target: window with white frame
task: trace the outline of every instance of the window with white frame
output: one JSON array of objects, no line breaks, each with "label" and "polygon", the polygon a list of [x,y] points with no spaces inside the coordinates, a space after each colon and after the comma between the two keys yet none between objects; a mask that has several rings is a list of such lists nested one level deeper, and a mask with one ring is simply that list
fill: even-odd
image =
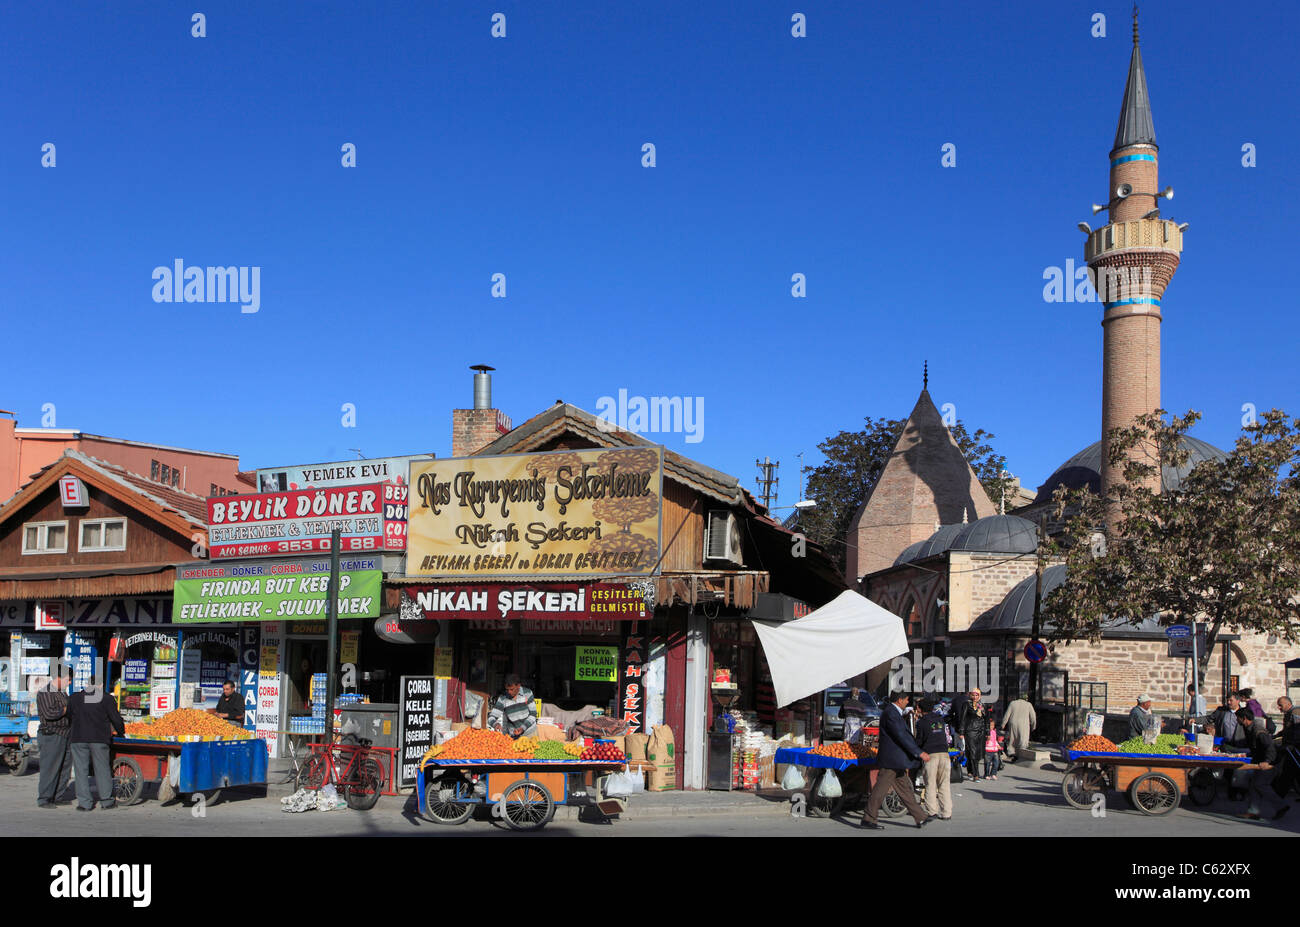
[{"label": "window with white frame", "polygon": [[126,519],[117,517],[116,519],[82,520],[80,524],[80,535],[79,550],[84,551],[125,551]]},{"label": "window with white frame", "polygon": [[50,522],[36,522],[24,524],[22,554],[66,553],[67,549],[67,521],[54,521]]}]

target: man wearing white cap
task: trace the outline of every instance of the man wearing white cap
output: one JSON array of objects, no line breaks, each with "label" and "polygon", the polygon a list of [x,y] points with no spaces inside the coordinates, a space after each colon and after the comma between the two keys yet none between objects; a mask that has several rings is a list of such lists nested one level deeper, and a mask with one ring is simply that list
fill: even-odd
[{"label": "man wearing white cap", "polygon": [[1137,700],[1135,707],[1131,710],[1129,718],[1129,738],[1141,737],[1145,730],[1154,725],[1153,716],[1151,709],[1152,701],[1148,694],[1142,694]]}]

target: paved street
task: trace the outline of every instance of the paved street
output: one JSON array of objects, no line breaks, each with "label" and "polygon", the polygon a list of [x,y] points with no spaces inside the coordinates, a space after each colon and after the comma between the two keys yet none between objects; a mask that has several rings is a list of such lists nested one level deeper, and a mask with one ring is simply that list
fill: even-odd
[{"label": "paved street", "polygon": [[[570,820],[564,809],[542,833],[548,836],[816,836],[859,836],[865,839],[952,836],[1220,837],[1293,836],[1300,832],[1300,809],[1293,799],[1290,812],[1280,824],[1245,822],[1230,816],[1244,807],[1221,798],[1206,810],[1184,804],[1167,818],[1150,818],[1130,808],[1124,797],[1111,793],[1104,818],[1066,806],[1060,792],[1061,766],[1049,764],[1040,769],[1011,769],[997,781],[955,786],[956,814],[951,822],[935,822],[918,831],[908,819],[882,819],[886,830],[866,833],[856,827],[861,814],[851,811],[839,819],[795,819],[783,800],[749,795],[706,793],[664,793],[633,797],[628,818],[608,826]],[[386,797],[370,812],[353,811],[282,813],[278,798],[234,792],[196,818],[194,809],[175,803],[164,806],[151,797],[134,808],[78,813],[70,803],[52,811],[35,808],[36,776],[13,777],[0,774],[0,816],[7,836],[400,836],[435,835],[439,837],[502,836],[512,833],[482,818],[454,828],[430,824],[413,813],[412,800]]]}]

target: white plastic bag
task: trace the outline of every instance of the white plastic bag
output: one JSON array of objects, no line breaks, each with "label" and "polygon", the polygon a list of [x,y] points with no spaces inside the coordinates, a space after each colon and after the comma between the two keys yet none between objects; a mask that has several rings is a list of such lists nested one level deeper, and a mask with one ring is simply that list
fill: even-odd
[{"label": "white plastic bag", "polygon": [[795,791],[805,788],[806,781],[798,766],[790,765],[782,778],[782,788],[789,791]]},{"label": "white plastic bag", "polygon": [[833,769],[827,769],[819,784],[818,793],[819,797],[832,799],[841,797],[843,793],[841,784]]},{"label": "white plastic bag", "polygon": [[612,774],[607,777],[603,791],[606,796],[613,797],[628,797],[635,791],[635,777],[629,773],[618,772]]}]

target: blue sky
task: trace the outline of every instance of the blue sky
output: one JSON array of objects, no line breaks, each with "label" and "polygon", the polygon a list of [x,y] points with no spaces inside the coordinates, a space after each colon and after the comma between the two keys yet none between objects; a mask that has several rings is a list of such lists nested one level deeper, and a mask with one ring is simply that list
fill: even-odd
[{"label": "blue sky", "polygon": [[[593,411],[602,395],[703,397],[703,441],[657,436],[670,447],[754,484],[756,456],[781,460],[781,505],[795,501],[797,452],[815,464],[818,442],[871,416],[903,417],[913,406],[928,358],[933,399],[986,431],[1026,484],[1036,486],[1065,458],[1100,436],[1100,307],[1043,301],[1043,269],[1083,259],[1078,223],[1106,193],[1107,167],[1131,49],[1130,5],[1119,3],[477,3],[196,3],[6,4],[0,11],[0,306],[8,350],[0,404],[31,426],[53,402],[59,427],[239,454],[245,467],[420,452],[450,453],[450,409],[471,404],[470,363],[495,365],[495,402],[518,423],[560,398]],[[1164,214],[1190,223],[1182,265],[1164,299],[1163,404],[1206,413],[1196,435],[1224,447],[1239,433],[1243,403],[1300,414],[1297,301],[1290,273],[1297,154],[1295,4],[1161,3],[1142,4],[1143,51],[1165,183],[1178,191]],[[248,315],[232,303],[155,303],[152,270],[175,262],[260,267],[260,310]],[[807,14],[807,38],[790,36],[794,11]],[[490,37],[492,13],[506,14],[506,38]],[[807,298],[791,297],[793,273],[806,274]],[[1093,12],[1107,15],[1106,38],[1091,36]],[[356,145],[357,167],[340,166],[342,144]],[[506,274],[507,298],[491,297],[494,273]],[[206,15],[206,38],[190,35],[195,10]],[[944,143],[956,145],[956,167],[939,166]],[[1256,145],[1258,167],[1241,166],[1244,143]],[[56,144],[56,167],[40,166],[44,143]],[[656,145],[656,167],[640,166],[645,142]],[[356,428],[342,427],[344,402],[356,406]]]}]

